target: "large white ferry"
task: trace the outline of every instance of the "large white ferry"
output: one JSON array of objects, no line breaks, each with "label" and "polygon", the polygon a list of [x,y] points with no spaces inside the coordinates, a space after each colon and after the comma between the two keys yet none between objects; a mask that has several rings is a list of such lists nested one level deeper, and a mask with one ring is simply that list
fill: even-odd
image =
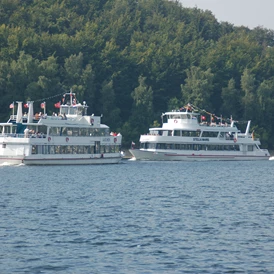
[{"label": "large white ferry", "polygon": [[[162,127],[149,129],[149,133],[140,136],[140,150],[133,147],[128,151],[138,160],[151,160],[155,161],[162,160],[178,161],[191,160],[195,160],[199,161],[206,160],[268,160],[270,156],[268,150],[259,148],[261,144],[259,140],[254,138],[254,133],[250,133],[250,125],[251,121],[248,121],[245,133],[243,133],[236,127],[235,122],[231,118],[228,122],[223,123],[224,120],[220,117],[210,115],[210,123],[206,122],[206,117],[200,114],[194,106],[190,104],[182,109],[177,111],[167,112],[162,115],[162,119],[167,117],[167,121],[162,123]],[[219,123],[213,122],[218,119],[219,117]]]},{"label": "large white ferry", "polygon": [[[64,93],[63,103],[59,102],[56,107],[59,108],[59,115],[54,115],[50,116],[44,113],[37,114],[33,115],[33,102],[28,102],[28,112],[26,116],[23,115],[23,107],[22,102],[17,102],[17,115],[11,115],[10,119],[5,123],[0,123],[0,164],[7,164],[46,165],[87,164],[112,164],[117,163],[122,159],[121,146],[122,138],[121,134],[111,133],[109,127],[101,123],[101,116],[87,115],[87,106],[85,102],[82,104],[76,102],[75,93]],[[65,102],[65,101],[69,95],[69,101]],[[13,103],[11,107],[15,107]]]}]

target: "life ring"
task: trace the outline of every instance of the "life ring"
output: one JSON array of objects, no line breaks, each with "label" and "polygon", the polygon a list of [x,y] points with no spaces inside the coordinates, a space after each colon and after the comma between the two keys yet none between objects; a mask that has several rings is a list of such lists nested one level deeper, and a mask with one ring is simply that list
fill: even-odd
[{"label": "life ring", "polygon": [[237,138],[236,138],[233,139],[235,144],[237,142]]},{"label": "life ring", "polygon": [[117,142],[117,138],[114,138],[114,142],[116,143]]},{"label": "life ring", "polygon": [[178,121],[176,120],[174,120],[174,123],[178,123]]},{"label": "life ring", "polygon": [[70,141],[69,140],[68,136],[67,138],[66,136],[66,142]]},{"label": "life ring", "polygon": [[52,141],[51,140],[51,137],[48,137],[48,142]]}]

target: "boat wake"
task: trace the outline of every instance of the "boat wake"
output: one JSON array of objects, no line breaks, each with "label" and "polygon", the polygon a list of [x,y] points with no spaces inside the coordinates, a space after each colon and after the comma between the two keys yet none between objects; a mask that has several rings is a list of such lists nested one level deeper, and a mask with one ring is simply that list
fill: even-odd
[{"label": "boat wake", "polygon": [[272,156],[268,159],[270,160],[274,160],[274,156]]},{"label": "boat wake", "polygon": [[25,166],[25,164],[24,163],[16,164],[6,162],[2,162],[4,163],[0,164],[0,166]]},{"label": "boat wake", "polygon": [[13,165],[7,162],[2,162],[4,163],[0,164],[0,166],[10,166]]},{"label": "boat wake", "polygon": [[136,159],[137,158],[133,157],[128,160],[130,161],[136,161]]}]

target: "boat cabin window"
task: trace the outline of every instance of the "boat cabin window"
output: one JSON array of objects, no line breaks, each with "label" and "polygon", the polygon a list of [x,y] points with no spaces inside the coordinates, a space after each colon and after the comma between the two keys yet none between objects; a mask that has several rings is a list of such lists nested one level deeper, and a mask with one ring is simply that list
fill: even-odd
[{"label": "boat cabin window", "polygon": [[200,130],[194,131],[188,131],[174,130],[174,136],[178,136],[191,137],[200,137],[201,130],[200,132]]},{"label": "boat cabin window", "polygon": [[33,145],[32,148],[32,154],[84,154],[105,153],[110,153],[119,152],[120,148],[120,146],[116,145],[101,145],[100,147],[100,142],[95,142],[95,144],[93,145]]},{"label": "boat cabin window", "polygon": [[192,117],[192,115],[190,114],[172,114],[168,116],[168,119],[191,119]]},{"label": "boat cabin window", "polygon": [[172,136],[172,131],[170,130],[165,130],[163,131],[159,131],[160,135],[165,136]]},{"label": "boat cabin window", "polygon": [[68,127],[51,127],[49,133],[50,135],[57,136],[109,136],[109,128],[88,128]]},{"label": "boat cabin window", "polygon": [[166,149],[166,144],[162,143],[157,143],[156,146],[157,149]]},{"label": "boat cabin window", "polygon": [[79,131],[79,135],[82,136],[89,136],[89,129],[87,128],[80,128]]},{"label": "boat cabin window", "polygon": [[181,119],[181,115],[177,114],[171,114],[173,115],[169,115],[169,119]]},{"label": "boat cabin window", "polygon": [[158,130],[151,130],[149,133],[149,134],[154,135],[158,135],[159,134]]},{"label": "boat cabin window", "polygon": [[33,134],[40,133],[46,134],[47,132],[47,127],[45,126],[28,126],[29,132]]},{"label": "boat cabin window", "polygon": [[253,151],[254,150],[254,146],[252,145],[248,145],[247,148],[248,151]]},{"label": "boat cabin window", "polygon": [[[240,149],[239,145],[234,145],[236,144],[230,145],[216,145],[196,144],[189,144],[179,143],[175,144],[163,143],[151,144],[153,143],[141,143],[139,148],[164,149],[162,150],[167,149],[186,150],[193,150],[197,151],[201,150],[208,151],[240,151]],[[249,146],[252,147],[254,146]]]},{"label": "boat cabin window", "polygon": [[203,131],[202,133],[202,137],[217,137],[219,132],[215,131],[217,132],[213,131]]},{"label": "boat cabin window", "polygon": [[67,115],[82,115],[83,111],[83,107],[81,106],[61,106],[60,111],[61,114],[65,113]]},{"label": "boat cabin window", "polygon": [[156,143],[147,143],[147,148],[152,149],[156,149]]},{"label": "boat cabin window", "polygon": [[225,134],[225,132],[219,132],[219,138],[224,138]]},{"label": "boat cabin window", "polygon": [[108,128],[104,128],[100,129],[96,128],[97,129],[89,129],[90,135],[91,136],[108,136],[109,134],[109,130]]},{"label": "boat cabin window", "polygon": [[141,143],[140,146],[140,148],[149,149],[155,149],[156,148],[156,144],[154,143]]},{"label": "boat cabin window", "polygon": [[200,131],[184,131],[183,129],[182,134],[182,136],[185,137],[199,137],[200,135]]},{"label": "boat cabin window", "polygon": [[50,135],[55,136],[61,135],[61,128],[59,127],[51,127],[49,133]]},{"label": "boat cabin window", "polygon": [[172,136],[172,131],[170,130],[161,130],[157,131],[150,131],[150,134],[154,135],[167,136]]},{"label": "boat cabin window", "polygon": [[179,130],[174,130],[174,136],[181,136],[181,131]]},{"label": "boat cabin window", "polygon": [[235,135],[237,134],[234,132],[227,132],[225,135],[225,139],[228,140],[233,140]]}]

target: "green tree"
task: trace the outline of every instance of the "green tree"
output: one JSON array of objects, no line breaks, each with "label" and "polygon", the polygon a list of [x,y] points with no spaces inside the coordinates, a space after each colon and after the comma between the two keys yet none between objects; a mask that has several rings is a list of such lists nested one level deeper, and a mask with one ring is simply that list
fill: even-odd
[{"label": "green tree", "polygon": [[243,106],[243,118],[246,120],[251,119],[256,117],[257,104],[256,101],[256,92],[255,77],[253,74],[252,75],[248,69],[245,69],[241,78],[241,87],[244,94],[242,98]]},{"label": "green tree", "polygon": [[112,130],[116,129],[116,130],[121,126],[120,111],[116,106],[116,102],[115,93],[113,87],[113,82],[112,80],[110,81],[105,81],[102,86],[101,93],[101,99],[100,99],[102,107],[103,120]]},{"label": "green tree", "polygon": [[271,79],[265,80],[261,83],[260,84],[257,90],[258,102],[259,107],[258,110],[258,124],[259,124],[261,128],[260,132],[261,132],[262,143],[269,145],[267,146],[273,148],[274,146],[272,142],[270,137],[273,136],[274,130],[273,126],[274,114],[274,78],[272,77]]},{"label": "green tree", "polygon": [[139,77],[139,86],[135,88],[133,92],[132,93],[132,97],[134,101],[133,111],[130,120],[131,128],[140,133],[145,133],[148,129],[153,120],[154,114],[152,101],[153,103],[153,92],[152,88],[147,85],[146,82],[146,77],[140,76]]},{"label": "green tree", "polygon": [[80,78],[82,74],[83,64],[83,55],[81,52],[77,55],[72,55],[68,58],[65,59],[64,70],[65,68],[65,76],[64,83],[68,88],[74,85],[75,85],[79,84]]},{"label": "green tree", "polygon": [[186,70],[187,77],[185,80],[185,84],[181,85],[181,89],[183,102],[193,104],[201,108],[210,109],[212,107],[211,103],[211,99],[213,87],[213,78],[214,76],[209,69],[205,71],[198,67],[192,66],[191,68]]},{"label": "green tree", "polygon": [[221,110],[223,115],[227,116],[232,115],[233,117],[240,118],[241,110],[241,97],[240,90],[236,89],[235,85],[235,81],[233,78],[229,80],[227,87],[223,88],[222,91],[221,98],[222,96],[222,105]]},{"label": "green tree", "polygon": [[96,107],[95,109],[96,104],[95,100],[96,98],[96,94],[95,77],[95,73],[91,65],[92,64],[87,64],[85,68],[82,72],[81,80],[81,84],[83,87],[83,94],[79,97],[83,100],[87,100],[86,101],[89,105],[93,111],[97,111]]},{"label": "green tree", "polygon": [[179,108],[182,106],[182,102],[176,98],[171,98],[168,103],[168,107],[167,110],[169,111],[181,109]]}]

